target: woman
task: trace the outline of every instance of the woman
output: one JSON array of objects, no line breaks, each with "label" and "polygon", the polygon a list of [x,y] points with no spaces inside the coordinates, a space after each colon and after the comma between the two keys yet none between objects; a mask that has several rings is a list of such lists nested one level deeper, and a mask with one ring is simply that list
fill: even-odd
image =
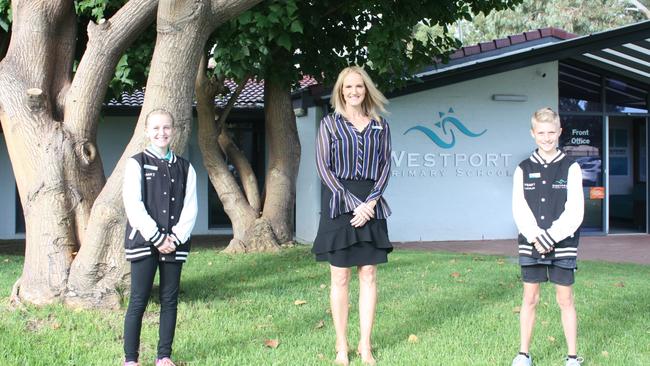
[{"label": "woman", "polygon": [[383,196],[389,177],[391,148],[389,124],[378,113],[385,112],[384,105],[388,102],[363,69],[353,66],[341,71],[333,89],[331,103],[335,112],[323,118],[320,125],[317,144],[317,168],[323,184],[321,217],[318,232],[312,251],[318,261],[330,262],[331,282],[331,309],[336,335],[336,364],[349,365],[347,335],[348,309],[348,286],[351,274],[351,267],[357,267],[360,284],[359,302],[360,322],[360,337],[357,350],[364,364],[375,365],[375,360],[372,354],[370,337],[374,321],[377,296],[376,278],[377,264],[387,262],[387,255],[393,250],[387,232],[386,217],[390,215],[390,210]]}]

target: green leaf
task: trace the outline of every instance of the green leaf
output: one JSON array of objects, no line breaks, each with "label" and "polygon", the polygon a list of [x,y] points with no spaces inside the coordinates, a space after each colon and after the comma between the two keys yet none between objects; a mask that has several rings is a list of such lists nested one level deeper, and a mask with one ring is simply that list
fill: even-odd
[{"label": "green leaf", "polygon": [[302,23],[297,19],[292,22],[290,27],[290,31],[294,33],[300,33],[302,34],[304,30],[303,29]]},{"label": "green leaf", "polygon": [[246,25],[252,22],[252,12],[248,11],[243,13],[239,16],[238,20],[241,25]]},{"label": "green leaf", "polygon": [[290,51],[291,49],[291,41],[289,36],[285,33],[283,33],[276,39],[276,43],[280,46],[285,48],[286,50]]}]

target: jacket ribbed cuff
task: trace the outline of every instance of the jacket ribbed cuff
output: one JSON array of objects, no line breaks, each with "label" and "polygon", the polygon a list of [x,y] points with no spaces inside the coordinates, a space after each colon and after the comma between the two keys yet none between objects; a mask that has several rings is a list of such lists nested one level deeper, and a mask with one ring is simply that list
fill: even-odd
[{"label": "jacket ribbed cuff", "polygon": [[535,239],[543,247],[548,251],[551,251],[554,247],[556,243],[550,235],[547,230],[543,230],[545,231]]},{"label": "jacket ribbed cuff", "polygon": [[177,247],[182,244],[181,240],[179,239],[175,233],[171,233],[170,235],[172,239],[175,246]]},{"label": "jacket ribbed cuff", "polygon": [[162,232],[158,231],[148,240],[157,248],[159,248],[164,242],[166,238],[166,235],[161,233]]}]

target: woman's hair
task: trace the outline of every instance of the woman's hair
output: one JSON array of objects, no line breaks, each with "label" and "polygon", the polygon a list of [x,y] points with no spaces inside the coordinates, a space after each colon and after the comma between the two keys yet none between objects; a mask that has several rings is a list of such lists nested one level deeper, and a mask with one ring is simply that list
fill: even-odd
[{"label": "woman's hair", "polygon": [[161,108],[157,108],[152,110],[146,115],[145,120],[145,127],[148,126],[148,123],[151,116],[158,115],[164,115],[168,116],[171,120],[173,127],[175,124],[175,120],[171,112]]},{"label": "woman's hair", "polygon": [[346,104],[343,94],[343,84],[345,77],[351,73],[357,73],[363,80],[366,91],[364,99],[361,106],[364,113],[368,116],[378,121],[380,120],[379,112],[387,113],[384,106],[389,103],[384,95],[378,90],[370,77],[363,68],[356,66],[349,66],[342,70],[339,74],[336,82],[332,91],[331,104],[335,112],[340,114],[344,114]]}]

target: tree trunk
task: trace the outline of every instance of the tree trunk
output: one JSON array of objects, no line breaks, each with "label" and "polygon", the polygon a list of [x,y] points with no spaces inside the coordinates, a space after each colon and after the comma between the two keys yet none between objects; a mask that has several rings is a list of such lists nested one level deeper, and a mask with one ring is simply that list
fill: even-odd
[{"label": "tree trunk", "polygon": [[[230,139],[225,126],[225,120],[245,85],[246,81],[241,82],[215,123],[214,97],[219,89],[223,89],[222,85],[218,85],[214,79],[207,79],[205,72],[205,62],[204,58],[200,65],[196,85],[197,106],[199,130],[199,146],[201,150],[204,164],[211,182],[217,193],[232,224],[233,230],[233,238],[224,252],[229,253],[235,253],[269,251],[275,251],[279,250],[275,237],[268,221],[259,218],[259,210],[252,206],[248,197],[259,197],[259,192],[254,174],[245,158]],[[221,149],[230,153],[229,158],[235,162],[235,166],[242,174],[242,181],[249,185],[245,196],[235,178],[229,170]]]},{"label": "tree trunk", "polygon": [[88,307],[116,307],[126,288],[129,270],[124,257],[123,245],[126,219],[121,197],[124,165],[127,159],[143,149],[148,143],[144,130],[144,119],[149,111],[159,108],[168,110],[175,118],[175,135],[171,147],[178,154],[182,154],[189,140],[192,117],[192,99],[197,69],[202,50],[208,37],[216,27],[254,5],[261,0],[218,1],[198,0],[161,0],[158,5],[157,24],[157,37],[142,109],[132,138],[94,205],[87,225],[86,240],[79,254],[81,260],[75,260],[71,270],[66,300],[69,305]]},{"label": "tree trunk", "polygon": [[172,149],[180,155],[185,148],[190,134],[193,87],[200,52],[209,34],[205,30],[208,26],[204,2],[188,1],[160,1],[158,8],[157,38],[146,88],[146,92],[141,114],[136,125],[134,134],[120,160],[94,204],[88,223],[87,240],[79,253],[82,258],[73,264],[69,284],[69,290],[66,300],[70,305],[88,307],[118,307],[122,289],[128,287],[126,280],[129,272],[124,258],[123,245],[126,219],[121,197],[124,165],[127,159],[143,149],[148,143],[144,130],[144,118],[149,111],[159,108],[167,109],[175,118],[175,133]]},{"label": "tree trunk", "polygon": [[158,11],[158,37],[144,104],[135,134],[106,186],[101,162],[96,145],[97,124],[104,96],[118,60],[126,48],[152,21],[158,0],[130,0],[110,20],[98,25],[91,23],[88,28],[89,42],[75,75],[71,81],[76,33],[76,19],[72,1],[14,0],[12,4],[13,20],[10,43],[5,57],[0,63],[0,118],[23,207],[26,224],[26,246],[23,273],[15,284],[12,299],[38,304],[54,303],[65,295],[68,304],[109,307],[117,306],[126,270],[122,246],[125,220],[121,198],[122,171],[125,159],[144,147],[143,116],[153,108],[166,108],[176,117],[177,136],[172,147],[181,154],[189,137],[193,83],[200,52],[208,36],[217,26],[257,3],[260,0],[207,0],[161,1]]},{"label": "tree trunk", "polygon": [[[76,32],[76,19],[71,2],[18,1],[14,3],[14,20],[10,47],[1,67],[0,76],[4,91],[16,89],[8,94],[0,94],[0,101],[4,112],[2,120],[4,126],[12,126],[10,135],[6,135],[13,167],[21,196],[26,222],[26,252],[25,263],[16,298],[33,303],[48,303],[60,299],[65,289],[73,258],[84,239],[85,226],[92,206],[105,181],[102,165],[96,146],[96,129],[103,98],[121,53],[150,22],[157,2],[150,0],[132,0],[114,16],[114,28],[109,21],[100,26],[90,23],[87,50],[78,67],[75,80],[71,80]],[[24,99],[14,99],[14,95],[25,95]]]},{"label": "tree trunk", "polygon": [[218,139],[219,145],[225,154],[238,172],[247,201],[254,211],[259,213],[261,210],[261,199],[257,179],[250,163],[241,150],[236,146],[228,129],[226,124],[223,123]]},{"label": "tree trunk", "polygon": [[277,238],[280,243],[285,243],[293,241],[293,230],[296,183],[300,158],[300,142],[298,136],[295,117],[292,106],[289,87],[276,82],[271,79],[265,81],[265,127],[268,144],[268,164],[266,180],[266,192],[263,213],[262,217],[269,221]]},{"label": "tree trunk", "polygon": [[15,1],[13,5],[13,26],[10,43],[5,57],[0,64],[0,117],[25,216],[26,238],[25,262],[18,290],[19,299],[36,304],[44,304],[57,301],[65,288],[68,270],[77,246],[73,210],[76,203],[75,190],[69,190],[69,183],[66,179],[66,170],[76,169],[71,136],[61,121],[55,119],[56,89],[62,78],[59,74],[70,58],[60,57],[60,53],[67,52],[73,53],[75,27],[73,3],[52,1],[43,6],[35,1]]}]

